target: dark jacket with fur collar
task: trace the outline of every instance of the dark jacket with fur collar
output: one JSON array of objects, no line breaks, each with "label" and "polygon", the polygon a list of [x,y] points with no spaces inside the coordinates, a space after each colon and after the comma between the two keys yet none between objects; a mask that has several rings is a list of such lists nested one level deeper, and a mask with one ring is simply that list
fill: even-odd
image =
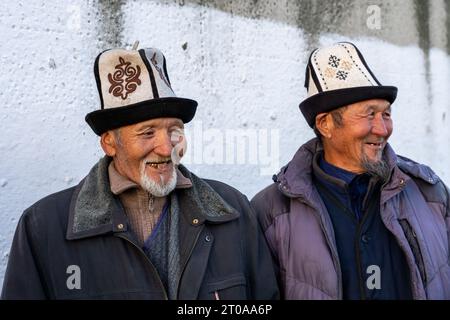
[{"label": "dark jacket with fur collar", "polygon": [[[118,198],[111,193],[107,170],[109,160],[106,156],[94,166],[88,176],[77,186],[54,194],[42,199],[25,211],[19,222],[13,242],[2,292],[2,298],[7,299],[166,299],[167,295],[154,267],[136,242],[133,234],[129,229],[126,216]],[[180,165],[181,172],[192,181],[192,187],[174,191],[179,209],[179,222],[178,235],[180,251],[180,277],[178,281],[178,299],[270,299],[279,297],[270,255],[247,198],[236,190],[220,182],[200,179]]]}]

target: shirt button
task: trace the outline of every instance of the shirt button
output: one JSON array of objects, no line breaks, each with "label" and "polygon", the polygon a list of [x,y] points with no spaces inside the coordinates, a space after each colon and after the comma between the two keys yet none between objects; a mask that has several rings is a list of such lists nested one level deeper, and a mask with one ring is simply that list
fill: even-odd
[{"label": "shirt button", "polygon": [[205,238],[206,243],[207,242],[210,242],[211,240],[211,238],[208,234]]},{"label": "shirt button", "polygon": [[124,225],[122,224],[118,224],[117,227],[120,231],[121,230],[124,228]]},{"label": "shirt button", "polygon": [[370,240],[370,236],[366,235],[368,234],[363,234],[361,240],[363,241],[361,242],[368,243]]},{"label": "shirt button", "polygon": [[194,225],[197,225],[199,222],[200,221],[196,218],[195,217],[192,221],[193,226]]}]

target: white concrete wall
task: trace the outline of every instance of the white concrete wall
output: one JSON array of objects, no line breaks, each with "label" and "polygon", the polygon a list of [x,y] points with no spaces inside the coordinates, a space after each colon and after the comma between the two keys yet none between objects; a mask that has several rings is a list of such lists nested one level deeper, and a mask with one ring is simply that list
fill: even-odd
[{"label": "white concrete wall", "polygon": [[[357,43],[381,83],[399,86],[399,96],[393,108],[395,130],[390,142],[399,153],[431,166],[446,182],[450,182],[449,115],[450,108],[449,3],[434,1],[426,9],[415,1],[374,1],[381,11],[381,29],[370,29],[366,25],[368,1],[312,1],[229,1],[223,6],[220,1],[126,1],[109,3],[105,1],[5,1],[0,6],[1,63],[0,84],[1,113],[0,119],[0,216],[3,223],[0,233],[0,284],[3,278],[14,230],[23,210],[46,195],[77,184],[102,155],[97,138],[84,121],[85,114],[98,108],[99,104],[92,71],[94,59],[99,51],[112,46],[127,46],[139,39],[142,47],[158,47],[166,54],[168,70],[175,92],[180,96],[196,99],[200,103],[195,120],[187,126],[190,142],[185,164],[200,176],[221,180],[239,189],[250,198],[259,190],[271,183],[271,174],[291,159],[298,147],[313,135],[298,110],[298,103],[307,96],[303,87],[305,64],[310,51],[317,46],[345,40]],[[244,150],[248,153],[244,160],[232,157],[239,147],[227,141],[227,134],[249,134],[251,141]]]}]

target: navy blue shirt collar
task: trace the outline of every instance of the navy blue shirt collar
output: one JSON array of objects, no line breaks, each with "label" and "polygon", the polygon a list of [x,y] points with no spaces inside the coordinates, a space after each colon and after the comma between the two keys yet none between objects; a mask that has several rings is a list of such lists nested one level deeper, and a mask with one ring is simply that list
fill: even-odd
[{"label": "navy blue shirt collar", "polygon": [[327,162],[322,155],[319,159],[319,165],[322,170],[327,174],[333,177],[344,181],[347,185],[351,183],[353,179],[358,175],[335,166]]},{"label": "navy blue shirt collar", "polygon": [[342,203],[350,207],[356,215],[358,219],[362,216],[366,196],[368,192],[370,181],[372,177],[368,173],[356,174],[337,167],[327,162],[324,158],[323,153],[317,159],[318,166],[323,173],[318,175],[317,178],[330,188],[330,191],[334,193]]}]

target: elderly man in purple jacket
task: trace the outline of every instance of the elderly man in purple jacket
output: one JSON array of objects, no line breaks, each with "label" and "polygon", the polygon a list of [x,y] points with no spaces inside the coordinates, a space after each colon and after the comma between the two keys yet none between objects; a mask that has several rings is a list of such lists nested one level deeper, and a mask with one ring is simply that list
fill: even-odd
[{"label": "elderly man in purple jacket", "polygon": [[314,129],[317,137],[301,146],[293,158],[274,178],[274,183],[255,196],[252,203],[257,212],[275,261],[283,296],[287,299],[450,299],[449,231],[450,227],[449,190],[430,168],[396,154],[387,142],[392,132],[391,105],[396,98],[397,88],[381,85],[369,68],[359,50],[352,43],[338,43],[331,46],[313,51],[307,65],[305,86],[309,97],[300,104],[300,108],[310,127]]}]

